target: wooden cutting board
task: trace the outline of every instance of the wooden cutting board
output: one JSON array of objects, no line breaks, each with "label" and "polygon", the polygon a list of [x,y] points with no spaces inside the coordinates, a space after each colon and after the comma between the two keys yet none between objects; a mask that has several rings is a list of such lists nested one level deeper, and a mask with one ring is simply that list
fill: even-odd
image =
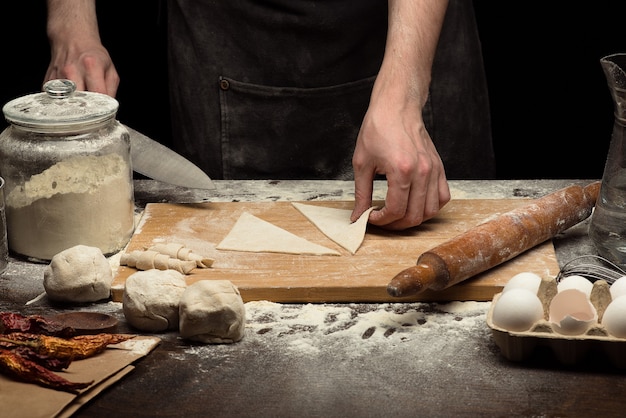
[{"label": "wooden cutting board", "polygon": [[[529,202],[525,199],[462,199],[449,202],[436,217],[415,228],[402,232],[388,231],[369,225],[363,244],[354,256],[326,237],[288,202],[211,202],[192,204],[151,203],[146,206],[145,211],[128,246],[127,251],[144,249],[158,242],[171,242],[184,244],[195,252],[216,259],[210,269],[194,269],[187,277],[188,284],[204,279],[229,280],[239,288],[244,301],[265,300],[276,302],[389,302],[412,301],[490,301],[513,275],[525,271],[531,271],[543,276],[555,277],[559,269],[553,244],[548,241],[495,268],[442,291],[428,291],[405,298],[395,298],[387,294],[386,288],[389,282],[397,273],[415,264],[420,254],[476,225]],[[285,230],[316,243],[339,251],[342,256],[321,256],[219,251],[214,248],[227,234],[244,210]],[[137,270],[121,265],[116,273],[112,289],[113,301],[122,301],[125,279]],[[342,201],[302,202],[350,210],[354,202]]]}]

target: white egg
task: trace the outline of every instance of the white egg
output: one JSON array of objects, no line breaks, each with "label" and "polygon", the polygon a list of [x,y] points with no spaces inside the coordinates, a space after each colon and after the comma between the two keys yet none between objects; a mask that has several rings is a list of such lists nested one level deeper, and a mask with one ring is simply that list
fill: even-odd
[{"label": "white egg", "polygon": [[626,294],[626,276],[622,276],[613,282],[610,287],[610,292],[612,300],[616,299],[620,296]]},{"label": "white egg", "polygon": [[537,294],[539,287],[541,283],[541,277],[535,273],[529,272],[522,272],[515,275],[507,282],[503,288],[502,292],[506,292],[512,289],[519,288],[523,288],[527,289],[536,294]]},{"label": "white egg", "polygon": [[611,302],[607,307],[602,318],[602,324],[610,335],[619,338],[626,338],[626,296],[622,295]]},{"label": "white egg", "polygon": [[581,291],[585,293],[588,298],[590,294],[593,287],[593,283],[585,277],[577,275],[573,275],[562,278],[557,285],[557,291],[560,292],[567,289],[576,289]]},{"label": "white egg", "polygon": [[597,313],[595,308],[584,291],[573,288],[560,290],[553,298],[549,307],[549,320],[554,331],[560,334],[567,335],[577,335],[585,333],[589,327],[597,322]]},{"label": "white egg", "polygon": [[534,323],[543,318],[544,313],[542,304],[536,293],[524,288],[519,288],[515,289],[511,289],[505,293],[501,293],[493,308],[492,317],[494,325],[510,331],[525,331],[531,328]]}]

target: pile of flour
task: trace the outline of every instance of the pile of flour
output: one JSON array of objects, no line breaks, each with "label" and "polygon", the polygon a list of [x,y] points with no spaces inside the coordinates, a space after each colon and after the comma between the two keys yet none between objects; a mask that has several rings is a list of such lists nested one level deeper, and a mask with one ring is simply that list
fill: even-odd
[{"label": "pile of flour", "polygon": [[113,154],[98,156],[77,156],[57,163],[41,173],[34,175],[20,187],[13,188],[6,196],[6,210],[9,244],[13,250],[21,254],[42,259],[49,259],[62,250],[80,244],[97,247],[105,254],[117,251],[127,242],[134,228],[134,206],[129,164],[119,155]]}]

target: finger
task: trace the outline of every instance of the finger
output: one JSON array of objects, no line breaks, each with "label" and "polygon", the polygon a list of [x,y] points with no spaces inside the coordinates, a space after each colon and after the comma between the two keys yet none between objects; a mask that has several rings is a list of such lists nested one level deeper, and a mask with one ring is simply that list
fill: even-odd
[{"label": "finger", "polygon": [[48,70],[46,71],[42,85],[46,83],[48,81],[56,78],[55,73],[56,75],[56,71],[52,68],[48,68]]},{"label": "finger", "polygon": [[86,90],[88,91],[100,93],[104,94],[108,94],[106,79],[106,71],[97,58],[89,56],[84,58],[83,63],[85,70],[85,76]]},{"label": "finger", "polygon": [[[385,200],[385,205],[381,210],[373,211],[370,215],[370,223],[380,226],[388,227],[394,229],[402,229],[407,222],[398,222],[405,218],[409,205],[409,199],[412,187],[410,182],[400,182],[393,177],[388,177],[388,188]],[[418,184],[414,190],[422,190]],[[420,205],[417,199],[413,204]]]},{"label": "finger", "polygon": [[85,83],[85,90],[97,93],[108,94],[106,84],[104,80],[104,74],[96,75],[90,74],[86,76]]},{"label": "finger", "polygon": [[[421,219],[419,223],[423,222],[432,218],[438,213],[441,208],[449,199],[449,197],[446,199],[445,195],[449,196],[449,191],[449,190],[443,169],[435,175],[431,176],[428,183],[428,188],[424,197],[424,202],[423,202]],[[410,203],[409,212],[413,210],[413,208]],[[412,196],[410,200],[414,200]]]},{"label": "finger", "polygon": [[450,200],[451,196],[445,172],[442,168],[437,176],[432,176],[432,180],[429,180],[428,188],[425,194],[420,196],[412,192],[415,190],[412,188],[410,194],[408,201],[409,201],[406,214],[404,218],[382,226],[386,229],[393,230],[401,230],[416,226],[432,218],[438,214],[442,207],[446,205]]},{"label": "finger", "polygon": [[110,96],[115,97],[119,86],[120,80],[119,74],[118,74],[114,65],[110,65],[112,66],[106,71],[105,76],[106,91]]},{"label": "finger", "polygon": [[439,178],[438,184],[439,196],[438,209],[441,210],[451,199],[451,194],[448,182],[444,171]]},{"label": "finger", "polygon": [[373,172],[362,170],[355,170],[355,205],[350,218],[352,223],[358,220],[363,213],[372,206],[373,184],[374,178],[375,176]]},{"label": "finger", "polygon": [[119,78],[117,74],[118,73],[112,74],[108,71],[105,79],[106,89],[106,93],[112,97],[115,97],[116,95],[119,84]]}]

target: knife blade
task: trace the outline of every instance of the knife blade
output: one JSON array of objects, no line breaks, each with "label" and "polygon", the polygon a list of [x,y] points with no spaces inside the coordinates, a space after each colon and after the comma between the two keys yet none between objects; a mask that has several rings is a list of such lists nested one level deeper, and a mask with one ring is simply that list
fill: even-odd
[{"label": "knife blade", "polygon": [[130,134],[130,151],[132,168],[136,172],[152,179],[183,187],[202,189],[215,189],[215,185],[207,174],[189,160],[167,147],[139,132],[125,125],[124,126]]}]

